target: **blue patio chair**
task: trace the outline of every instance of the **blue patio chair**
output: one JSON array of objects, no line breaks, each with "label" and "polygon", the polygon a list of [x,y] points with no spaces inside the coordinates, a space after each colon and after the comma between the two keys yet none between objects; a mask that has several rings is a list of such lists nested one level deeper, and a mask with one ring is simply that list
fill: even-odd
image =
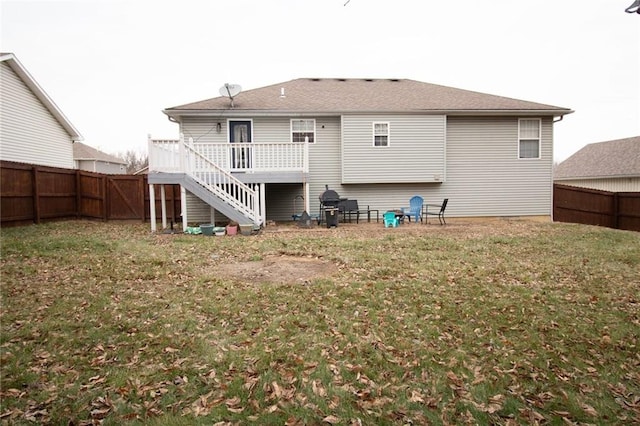
[{"label": "blue patio chair", "polygon": [[398,227],[399,225],[399,220],[396,216],[395,212],[389,212],[383,213],[383,218],[384,226],[385,228],[392,227]]},{"label": "blue patio chair", "polygon": [[411,198],[409,204],[411,205],[407,208],[402,208],[404,216],[409,218],[409,222],[411,222],[411,218],[413,217],[416,224],[419,218],[421,222],[423,221],[422,212],[423,202],[424,204],[423,198],[419,196],[415,196]]}]

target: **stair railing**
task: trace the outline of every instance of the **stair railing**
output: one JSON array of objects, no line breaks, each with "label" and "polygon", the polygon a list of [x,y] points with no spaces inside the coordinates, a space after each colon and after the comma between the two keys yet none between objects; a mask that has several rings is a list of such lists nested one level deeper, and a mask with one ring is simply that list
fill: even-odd
[{"label": "stair railing", "polygon": [[257,192],[236,178],[229,172],[218,166],[195,149],[191,140],[187,144],[183,139],[182,147],[185,153],[185,162],[183,170],[198,183],[226,202],[246,217],[252,220],[254,224],[260,224],[261,221],[259,203],[259,197]]}]

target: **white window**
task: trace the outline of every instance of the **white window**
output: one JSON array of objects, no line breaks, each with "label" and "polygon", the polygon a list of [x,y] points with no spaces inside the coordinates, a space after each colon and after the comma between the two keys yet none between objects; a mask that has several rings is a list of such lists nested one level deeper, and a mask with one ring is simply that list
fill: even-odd
[{"label": "white window", "polygon": [[292,119],[291,122],[292,142],[305,142],[306,139],[310,143],[315,143],[315,119]]},{"label": "white window", "polygon": [[384,147],[389,146],[389,122],[373,122],[373,145],[377,147]]},{"label": "white window", "polygon": [[530,158],[540,158],[541,132],[541,119],[519,119],[519,158],[523,159]]}]

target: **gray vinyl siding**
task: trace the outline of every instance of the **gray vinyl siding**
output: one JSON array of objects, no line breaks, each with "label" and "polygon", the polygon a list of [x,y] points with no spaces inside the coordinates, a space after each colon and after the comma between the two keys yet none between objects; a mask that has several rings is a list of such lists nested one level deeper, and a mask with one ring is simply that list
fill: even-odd
[{"label": "gray vinyl siding", "polygon": [[111,174],[126,174],[126,166],[122,164],[104,162],[100,161],[92,160],[76,160],[76,169],[100,173]]},{"label": "gray vinyl siding", "polygon": [[309,183],[310,203],[311,214],[319,214],[319,195],[325,191],[325,186],[329,186],[329,188],[341,193],[341,149],[340,147],[341,121],[340,117],[330,117],[316,120],[316,143],[310,146],[309,159],[309,173],[310,179]]},{"label": "gray vinyl siding", "polygon": [[296,195],[303,195],[302,185],[298,184],[266,184],[266,202],[267,220],[284,221],[292,220],[292,214],[301,214],[304,209],[304,203],[302,199],[295,200]]},{"label": "gray vinyl siding", "polygon": [[310,146],[310,200],[311,214],[323,214],[319,209],[319,196],[325,189],[325,185],[334,190],[342,197],[357,200],[361,208],[368,206],[372,209],[378,209],[380,216],[387,210],[407,206],[410,198],[418,193],[424,193],[425,188],[442,185],[440,184],[342,184],[342,174],[341,119],[338,117],[326,119],[318,119],[316,123],[317,133],[317,143]]},{"label": "gray vinyl siding", "polygon": [[[338,178],[329,176],[325,181],[344,198],[357,199],[360,207],[368,206],[379,211],[380,215],[387,210],[407,207],[412,196],[421,195],[427,204],[440,204],[448,197],[447,217],[502,217],[525,216],[551,216],[552,190],[551,171],[553,162],[552,149],[552,118],[544,118],[542,122],[541,159],[518,159],[518,117],[446,117],[446,182],[435,183],[341,184]],[[316,175],[312,175],[312,199],[318,195],[324,187],[318,183]],[[396,164],[399,169],[405,164]]]},{"label": "gray vinyl siding", "polygon": [[[262,142],[266,143],[281,142],[289,142],[291,138],[290,135],[290,118],[286,117],[260,117],[251,119],[245,118],[236,118],[230,116],[222,118],[200,117],[187,117],[183,119],[181,130],[186,140],[191,137],[195,143],[224,143],[228,142],[228,120],[235,121],[252,121],[253,142]],[[221,131],[218,133],[216,129],[217,123],[221,123]]]},{"label": "gray vinyl siding", "polygon": [[[441,115],[345,115],[343,119],[342,156],[342,184],[394,183],[426,183],[443,181],[445,177],[445,137],[446,117]],[[389,146],[373,146],[373,125],[377,122],[389,123]]]},{"label": "gray vinyl siding", "polygon": [[3,160],[65,168],[74,168],[72,139],[65,129],[24,83],[16,73],[5,63],[0,63],[0,91],[2,99],[0,110],[0,156]]},{"label": "gray vinyl siding", "polygon": [[[347,140],[347,134],[340,136],[343,126],[342,117],[316,117],[316,142],[310,145],[309,185],[311,214],[320,214],[318,197],[325,189],[325,185],[347,198],[358,200],[359,206],[379,210],[380,216],[384,211],[408,206],[409,200],[413,195],[421,195],[428,204],[440,204],[444,198],[449,198],[447,217],[475,217],[550,216],[552,205],[552,138],[552,118],[542,118],[541,159],[518,159],[518,117],[437,117],[446,127],[427,134],[436,141],[443,136],[439,149],[431,147],[432,151],[415,151],[410,158],[397,157],[389,161],[394,171],[417,168],[429,163],[429,175],[437,169],[442,175],[442,182],[425,181],[416,183],[343,183],[343,145]],[[294,213],[294,197],[303,194],[302,184],[266,184],[267,220],[288,221]],[[260,117],[253,120],[254,141],[290,141],[290,117]],[[219,135],[215,130],[216,119],[197,118],[185,120],[183,128],[186,137],[193,136],[195,141],[210,142],[226,142],[226,119],[220,120],[223,128]],[[189,223],[209,222],[210,218],[207,204],[188,196]],[[396,119],[408,123],[415,119],[419,121],[425,116],[402,116],[389,119],[368,117],[368,121],[389,121],[392,127],[391,145],[395,143],[393,129]],[[432,163],[414,153],[439,158]],[[417,175],[412,172],[404,176],[409,180],[415,179]],[[370,160],[365,157],[357,161],[364,164]],[[372,132],[370,123],[368,130],[370,144]],[[216,223],[223,216],[216,212]],[[296,203],[299,210],[303,205],[301,200]],[[355,157],[344,161],[355,163]],[[353,155],[348,148],[346,155]]]},{"label": "gray vinyl siding", "polygon": [[[189,225],[195,225],[211,222],[211,209],[209,205],[187,190],[187,209],[188,213],[187,218]],[[219,221],[224,224],[228,221],[225,216],[218,212],[215,212],[216,225],[219,225]]]},{"label": "gray vinyl siding", "polygon": [[[319,196],[325,189],[325,184],[332,188],[339,187],[341,178],[340,163],[340,117],[318,117],[316,121],[316,142],[309,145],[309,172],[310,214],[319,214]],[[294,201],[296,196],[304,194],[302,184],[269,184],[266,191],[267,219],[276,221],[291,220],[294,210]],[[300,211],[294,213],[300,214],[304,205],[302,200],[296,200],[296,206]],[[290,119],[286,117],[286,131],[288,136],[290,131]],[[269,129],[275,129],[279,127],[272,123]],[[269,136],[265,133],[265,137],[276,137],[275,133]]]},{"label": "gray vinyl siding", "polygon": [[458,117],[449,117],[447,128],[447,181],[438,191],[442,198],[450,197],[450,215],[455,216],[509,216],[550,215],[552,203],[552,167],[553,163],[552,128],[552,118],[544,118],[542,122],[541,159],[518,159],[518,117],[493,118],[489,117],[474,118]]}]

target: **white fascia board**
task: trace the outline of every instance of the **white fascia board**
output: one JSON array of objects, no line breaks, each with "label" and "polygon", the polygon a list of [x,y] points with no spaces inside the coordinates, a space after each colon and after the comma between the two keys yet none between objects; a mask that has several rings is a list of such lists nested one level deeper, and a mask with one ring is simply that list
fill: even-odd
[{"label": "white fascia board", "polygon": [[323,116],[335,116],[355,114],[372,114],[385,115],[408,114],[437,115],[462,116],[552,116],[561,116],[573,113],[575,111],[566,109],[558,110],[421,110],[387,111],[374,110],[368,111],[342,110],[331,111],[269,110],[244,110],[226,109],[224,110],[163,110],[163,113],[175,119],[186,116],[218,117],[263,116],[275,117],[282,116],[290,117],[293,116],[312,116],[316,117]]}]

